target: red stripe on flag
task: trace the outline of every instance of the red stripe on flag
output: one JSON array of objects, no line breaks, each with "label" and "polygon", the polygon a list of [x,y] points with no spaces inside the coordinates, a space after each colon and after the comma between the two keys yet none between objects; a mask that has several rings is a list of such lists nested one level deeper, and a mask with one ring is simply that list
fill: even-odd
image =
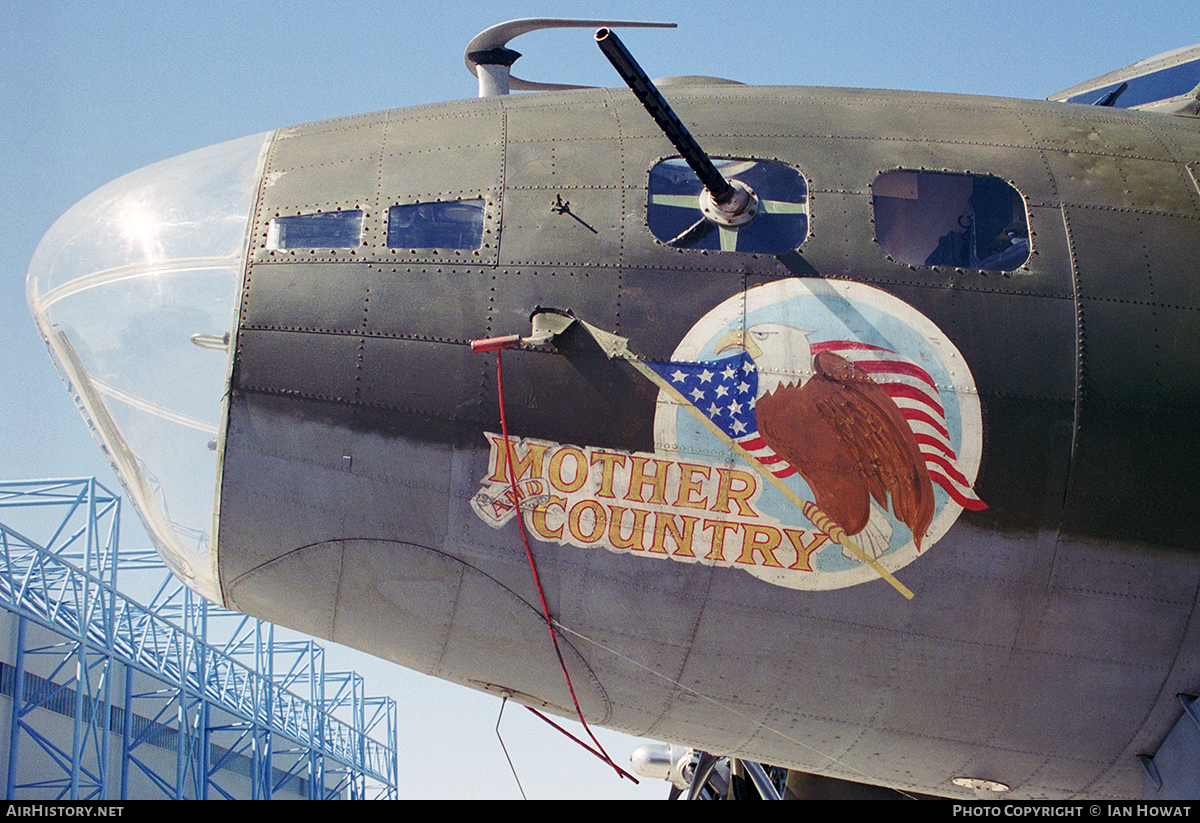
[{"label": "red stripe on flag", "polygon": [[943,407],[933,398],[918,388],[898,383],[881,383],[880,385],[891,398],[902,397],[926,404],[936,412],[942,421],[946,417]]},{"label": "red stripe on flag", "polygon": [[936,430],[949,441],[949,434],[945,426],[926,413],[916,409],[911,409],[905,408],[901,409],[902,415],[906,420],[923,422],[931,426]]},{"label": "red stripe on flag", "polygon": [[939,455],[927,454],[925,458],[927,465],[932,462],[940,466],[951,479],[961,485],[969,488],[970,485],[963,474],[949,461]]},{"label": "red stripe on flag", "polygon": [[914,432],[914,436],[918,444],[922,446],[929,446],[937,449],[948,455],[951,460],[957,459],[951,447],[940,439],[924,433],[918,433]]},{"label": "red stripe on flag", "polygon": [[956,503],[965,509],[975,511],[987,509],[989,507],[982,501],[975,497],[969,498],[963,495],[953,483],[936,472],[930,471],[931,478],[947,492]]}]

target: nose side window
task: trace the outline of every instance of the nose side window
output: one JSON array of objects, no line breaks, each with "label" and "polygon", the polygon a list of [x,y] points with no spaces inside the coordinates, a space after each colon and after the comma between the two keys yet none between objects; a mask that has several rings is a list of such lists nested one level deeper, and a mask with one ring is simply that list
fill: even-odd
[{"label": "nose side window", "polygon": [[274,249],[321,248],[354,248],[361,244],[363,213],[360,209],[276,217],[269,224],[267,247]]},{"label": "nose side window", "polygon": [[484,199],[395,205],[389,208],[387,221],[387,246],[394,248],[409,248],[478,249],[482,246],[485,209]]},{"label": "nose side window", "polygon": [[1024,264],[1030,255],[1030,242],[1025,204],[1019,192],[1001,178],[983,175],[898,170],[879,175],[872,184],[873,203],[876,240],[886,253],[897,260],[914,265],[951,267],[989,271],[1012,271]]},{"label": "nose side window", "polygon": [[807,182],[798,170],[780,162],[737,158],[713,158],[713,162],[726,179],[739,181],[752,192],[756,200],[753,217],[741,226],[720,225],[706,218],[701,209],[700,195],[704,187],[682,158],[676,157],[658,162],[650,171],[647,222],[651,232],[659,241],[676,248],[747,253],[780,254],[797,249],[806,239],[808,231]]}]

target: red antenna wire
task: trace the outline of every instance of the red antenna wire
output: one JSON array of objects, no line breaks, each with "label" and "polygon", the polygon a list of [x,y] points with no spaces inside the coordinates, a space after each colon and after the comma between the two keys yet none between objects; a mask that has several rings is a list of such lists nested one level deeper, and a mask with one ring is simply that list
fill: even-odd
[{"label": "red antenna wire", "polygon": [[495,338],[485,341],[472,341],[473,351],[495,350],[499,407],[503,441],[506,454],[507,472],[511,490],[513,503],[517,508],[516,519],[547,627],[579,720],[599,751],[595,751],[582,742],[578,742],[613,767],[619,776],[630,779],[636,784],[638,780],[622,769],[615,763],[595,736],[585,720],[560,648],[529,542],[520,508],[514,465],[514,458],[509,437],[504,400],[502,361],[502,349],[519,344],[519,336],[514,335],[506,338]]}]

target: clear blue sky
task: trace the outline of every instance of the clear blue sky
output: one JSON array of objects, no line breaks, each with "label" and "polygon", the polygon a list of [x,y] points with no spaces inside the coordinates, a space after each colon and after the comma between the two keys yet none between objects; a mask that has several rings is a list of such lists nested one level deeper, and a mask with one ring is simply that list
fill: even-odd
[{"label": "clear blue sky", "polygon": [[[761,84],[873,87],[1038,98],[1139,59],[1200,40],[1200,31],[1186,31],[1195,11],[1192,2],[1148,0],[1138,3],[1009,0],[995,3],[896,0],[883,5],[834,2],[542,2],[323,2],[262,0],[174,3],[143,0],[96,2],[7,0],[5,26],[0,29],[0,183],[0,319],[0,357],[6,400],[0,412],[0,478],[94,476],[119,489],[51,365],[24,302],[25,271],[38,241],[54,220],[84,195],[130,170],[203,146],[286,125],[369,111],[474,96],[476,83],[463,66],[463,47],[477,32],[504,19],[538,16],[665,20],[680,23],[678,30],[624,31],[621,36],[650,75],[707,74]],[[494,731],[499,700],[361,658],[351,664],[368,675],[370,693],[392,693],[400,703],[403,795],[415,797],[519,797]],[[517,706],[509,706],[504,721],[505,738],[530,797],[666,797],[667,785],[657,781],[635,789]],[[512,44],[524,54],[513,72],[528,79],[620,85],[585,30],[528,34]],[[622,764],[636,740],[611,733],[601,738]],[[135,518],[125,517],[125,545],[148,544]]]}]

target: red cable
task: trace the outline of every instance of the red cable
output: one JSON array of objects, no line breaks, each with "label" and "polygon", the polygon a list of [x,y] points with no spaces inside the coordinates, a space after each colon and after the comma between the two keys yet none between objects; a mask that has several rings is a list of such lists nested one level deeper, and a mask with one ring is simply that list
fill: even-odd
[{"label": "red cable", "polygon": [[595,750],[585,742],[581,740],[570,732],[537,710],[530,706],[526,706],[526,709],[600,759],[605,760],[618,769],[622,776],[632,780],[635,784],[639,784],[638,780],[627,772],[620,769],[604,754]]},{"label": "red cable", "polygon": [[[638,781],[618,766],[612,759],[592,732],[585,720],[559,646],[527,535],[520,507],[514,465],[514,459],[509,438],[505,408],[501,359],[502,347],[496,347],[496,358],[498,395],[502,435],[506,453],[508,473],[513,502],[517,509],[516,518],[528,561],[539,598],[548,630],[571,696],[578,718],[599,751],[599,757],[613,767],[620,777],[627,777],[637,783]],[[586,748],[591,749],[579,741]]]}]

